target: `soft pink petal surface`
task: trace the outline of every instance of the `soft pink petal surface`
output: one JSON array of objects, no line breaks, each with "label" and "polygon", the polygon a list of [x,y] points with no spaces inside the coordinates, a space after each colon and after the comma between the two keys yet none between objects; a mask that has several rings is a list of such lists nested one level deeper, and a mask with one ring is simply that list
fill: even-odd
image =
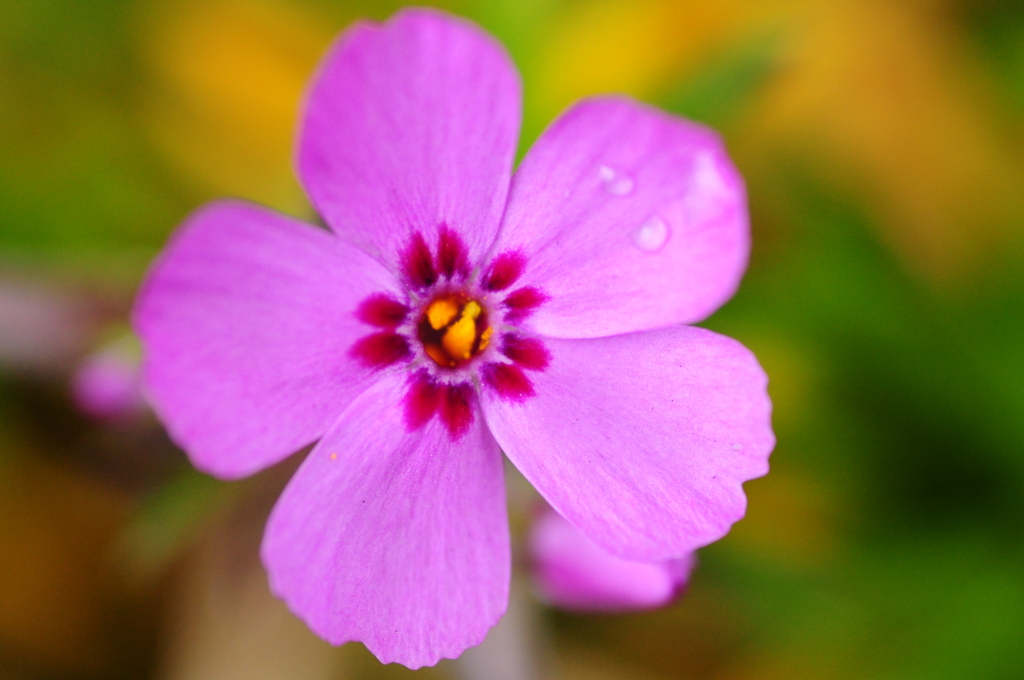
[{"label": "soft pink petal surface", "polygon": [[530,257],[527,269],[517,285],[538,286],[551,298],[529,320],[538,333],[558,337],[595,337],[698,321],[711,313],[735,292],[746,264],[750,244],[745,189],[718,136],[707,128],[621,97],[602,97],[581,101],[553,123],[529,152],[514,177],[508,210],[495,251],[520,250]]},{"label": "soft pink petal surface", "polygon": [[143,343],[143,376],[149,398],[174,440],[184,448],[197,468],[224,478],[244,476],[274,463],[319,437],[354,397],[364,390],[369,373],[347,355],[352,344],[370,329],[355,318],[355,308],[367,295],[394,287],[393,277],[369,256],[323,230],[246,203],[227,201],[208,205],[186,220],[151,270],[137,298],[132,322]]},{"label": "soft pink petal surface", "polygon": [[680,557],[722,537],[746,511],[742,482],[766,474],[768,456],[774,444],[765,376],[752,354],[736,341],[693,326],[587,340],[543,339],[552,357],[547,370],[530,374],[537,394],[516,404],[486,389],[482,393],[484,411],[492,432],[507,456],[558,512],[603,549],[630,560],[657,561]]},{"label": "soft pink petal surface", "polygon": [[275,593],[318,634],[334,644],[359,639],[383,662],[399,662],[412,668],[455,657],[481,640],[506,609],[510,574],[509,542],[500,451],[478,414],[466,435],[454,443],[438,417],[410,435],[407,431],[400,404],[408,384],[400,375],[388,375],[355,401],[305,460],[276,505],[265,532],[262,554]]},{"label": "soft pink petal surface", "polygon": [[571,610],[590,611],[627,611],[654,608],[668,604],[680,594],[696,562],[694,554],[675,560],[652,563],[625,560],[600,549],[549,507],[535,521],[530,533],[529,542],[535,585],[543,599],[553,606]]},{"label": "soft pink petal surface", "polygon": [[384,25],[359,23],[344,34],[326,57],[308,98],[298,151],[298,172],[317,209],[335,232],[392,266],[415,230],[421,232],[433,247],[442,223],[464,236],[474,263],[492,241],[504,208],[520,123],[521,91],[517,74],[503,47],[474,25],[433,10],[413,9],[401,11]]}]

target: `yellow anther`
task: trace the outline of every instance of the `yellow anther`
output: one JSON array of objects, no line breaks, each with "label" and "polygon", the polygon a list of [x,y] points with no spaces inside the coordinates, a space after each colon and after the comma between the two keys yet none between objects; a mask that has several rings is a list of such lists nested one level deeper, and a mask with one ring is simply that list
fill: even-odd
[{"label": "yellow anther", "polygon": [[483,351],[488,346],[493,332],[493,328],[488,327],[481,333],[480,337],[480,341],[478,351]]},{"label": "yellow anther", "polygon": [[426,315],[429,323],[432,328],[436,330],[440,330],[453,320],[459,312],[459,307],[455,301],[445,298],[441,298],[432,302],[427,310]]},{"label": "yellow anther", "polygon": [[453,362],[449,355],[439,345],[429,344],[424,346],[425,351],[430,358],[440,366],[449,367],[453,367]]},{"label": "yellow anther", "polygon": [[417,332],[425,353],[439,366],[446,368],[459,368],[489,345],[493,332],[487,323],[487,312],[479,301],[470,298],[464,292],[452,292],[436,298],[427,306],[417,326]]},{"label": "yellow anther", "polygon": [[[473,345],[476,338],[476,324],[474,318],[464,314],[458,321],[451,325],[442,338],[442,344],[445,350],[452,358],[460,360],[468,360],[472,355]],[[466,306],[467,310],[470,305],[476,303],[471,303]]]}]

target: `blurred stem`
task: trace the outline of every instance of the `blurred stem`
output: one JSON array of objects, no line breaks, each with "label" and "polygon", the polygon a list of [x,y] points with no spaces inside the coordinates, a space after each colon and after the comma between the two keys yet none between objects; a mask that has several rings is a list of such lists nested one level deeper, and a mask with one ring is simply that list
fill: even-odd
[{"label": "blurred stem", "polygon": [[235,491],[212,477],[188,468],[144,502],[137,517],[126,527],[116,548],[117,557],[127,571],[128,578],[139,586],[151,583],[166,567],[188,541],[197,534],[204,523]]},{"label": "blurred stem", "polygon": [[530,595],[526,584],[514,577],[511,584],[508,610],[495,627],[490,630],[483,643],[466,651],[455,661],[459,680],[539,680],[546,676],[539,671],[542,658],[542,617],[539,605]]}]

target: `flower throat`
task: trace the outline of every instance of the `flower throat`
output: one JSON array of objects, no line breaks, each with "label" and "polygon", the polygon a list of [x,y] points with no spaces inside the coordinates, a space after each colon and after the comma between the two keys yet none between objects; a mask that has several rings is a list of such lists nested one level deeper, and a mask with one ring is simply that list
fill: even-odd
[{"label": "flower throat", "polygon": [[417,326],[417,334],[426,354],[440,367],[453,369],[463,366],[485,349],[489,344],[493,330],[488,324],[487,313],[480,303],[461,292],[452,292],[436,296],[426,308]]}]

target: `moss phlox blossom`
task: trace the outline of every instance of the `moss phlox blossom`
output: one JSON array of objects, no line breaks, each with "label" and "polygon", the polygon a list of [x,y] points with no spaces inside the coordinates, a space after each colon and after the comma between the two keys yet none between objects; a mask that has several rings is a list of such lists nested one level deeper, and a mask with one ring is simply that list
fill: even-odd
[{"label": "moss phlox blossom", "polygon": [[505,50],[479,28],[437,11],[404,10],[384,24],[358,23],[343,34],[326,56],[307,95],[296,153],[298,175],[327,230],[239,201],[212,202],[187,219],[150,270],[137,298],[133,324],[144,345],[144,382],[154,409],[197,468],[226,479],[248,476],[315,442],[269,517],[261,552],[272,590],[318,634],[334,644],[359,639],[381,660],[419,668],[479,643],[506,609],[511,568],[502,451],[567,522],[601,549],[623,559],[655,563],[678,559],[723,536],[746,511],[742,482],[764,474],[773,442],[765,373],[740,343],[692,325],[733,295],[747,262],[749,235],[745,188],[714,132],[618,95],[577,102],[550,126],[512,173],[522,110],[519,78]]}]

